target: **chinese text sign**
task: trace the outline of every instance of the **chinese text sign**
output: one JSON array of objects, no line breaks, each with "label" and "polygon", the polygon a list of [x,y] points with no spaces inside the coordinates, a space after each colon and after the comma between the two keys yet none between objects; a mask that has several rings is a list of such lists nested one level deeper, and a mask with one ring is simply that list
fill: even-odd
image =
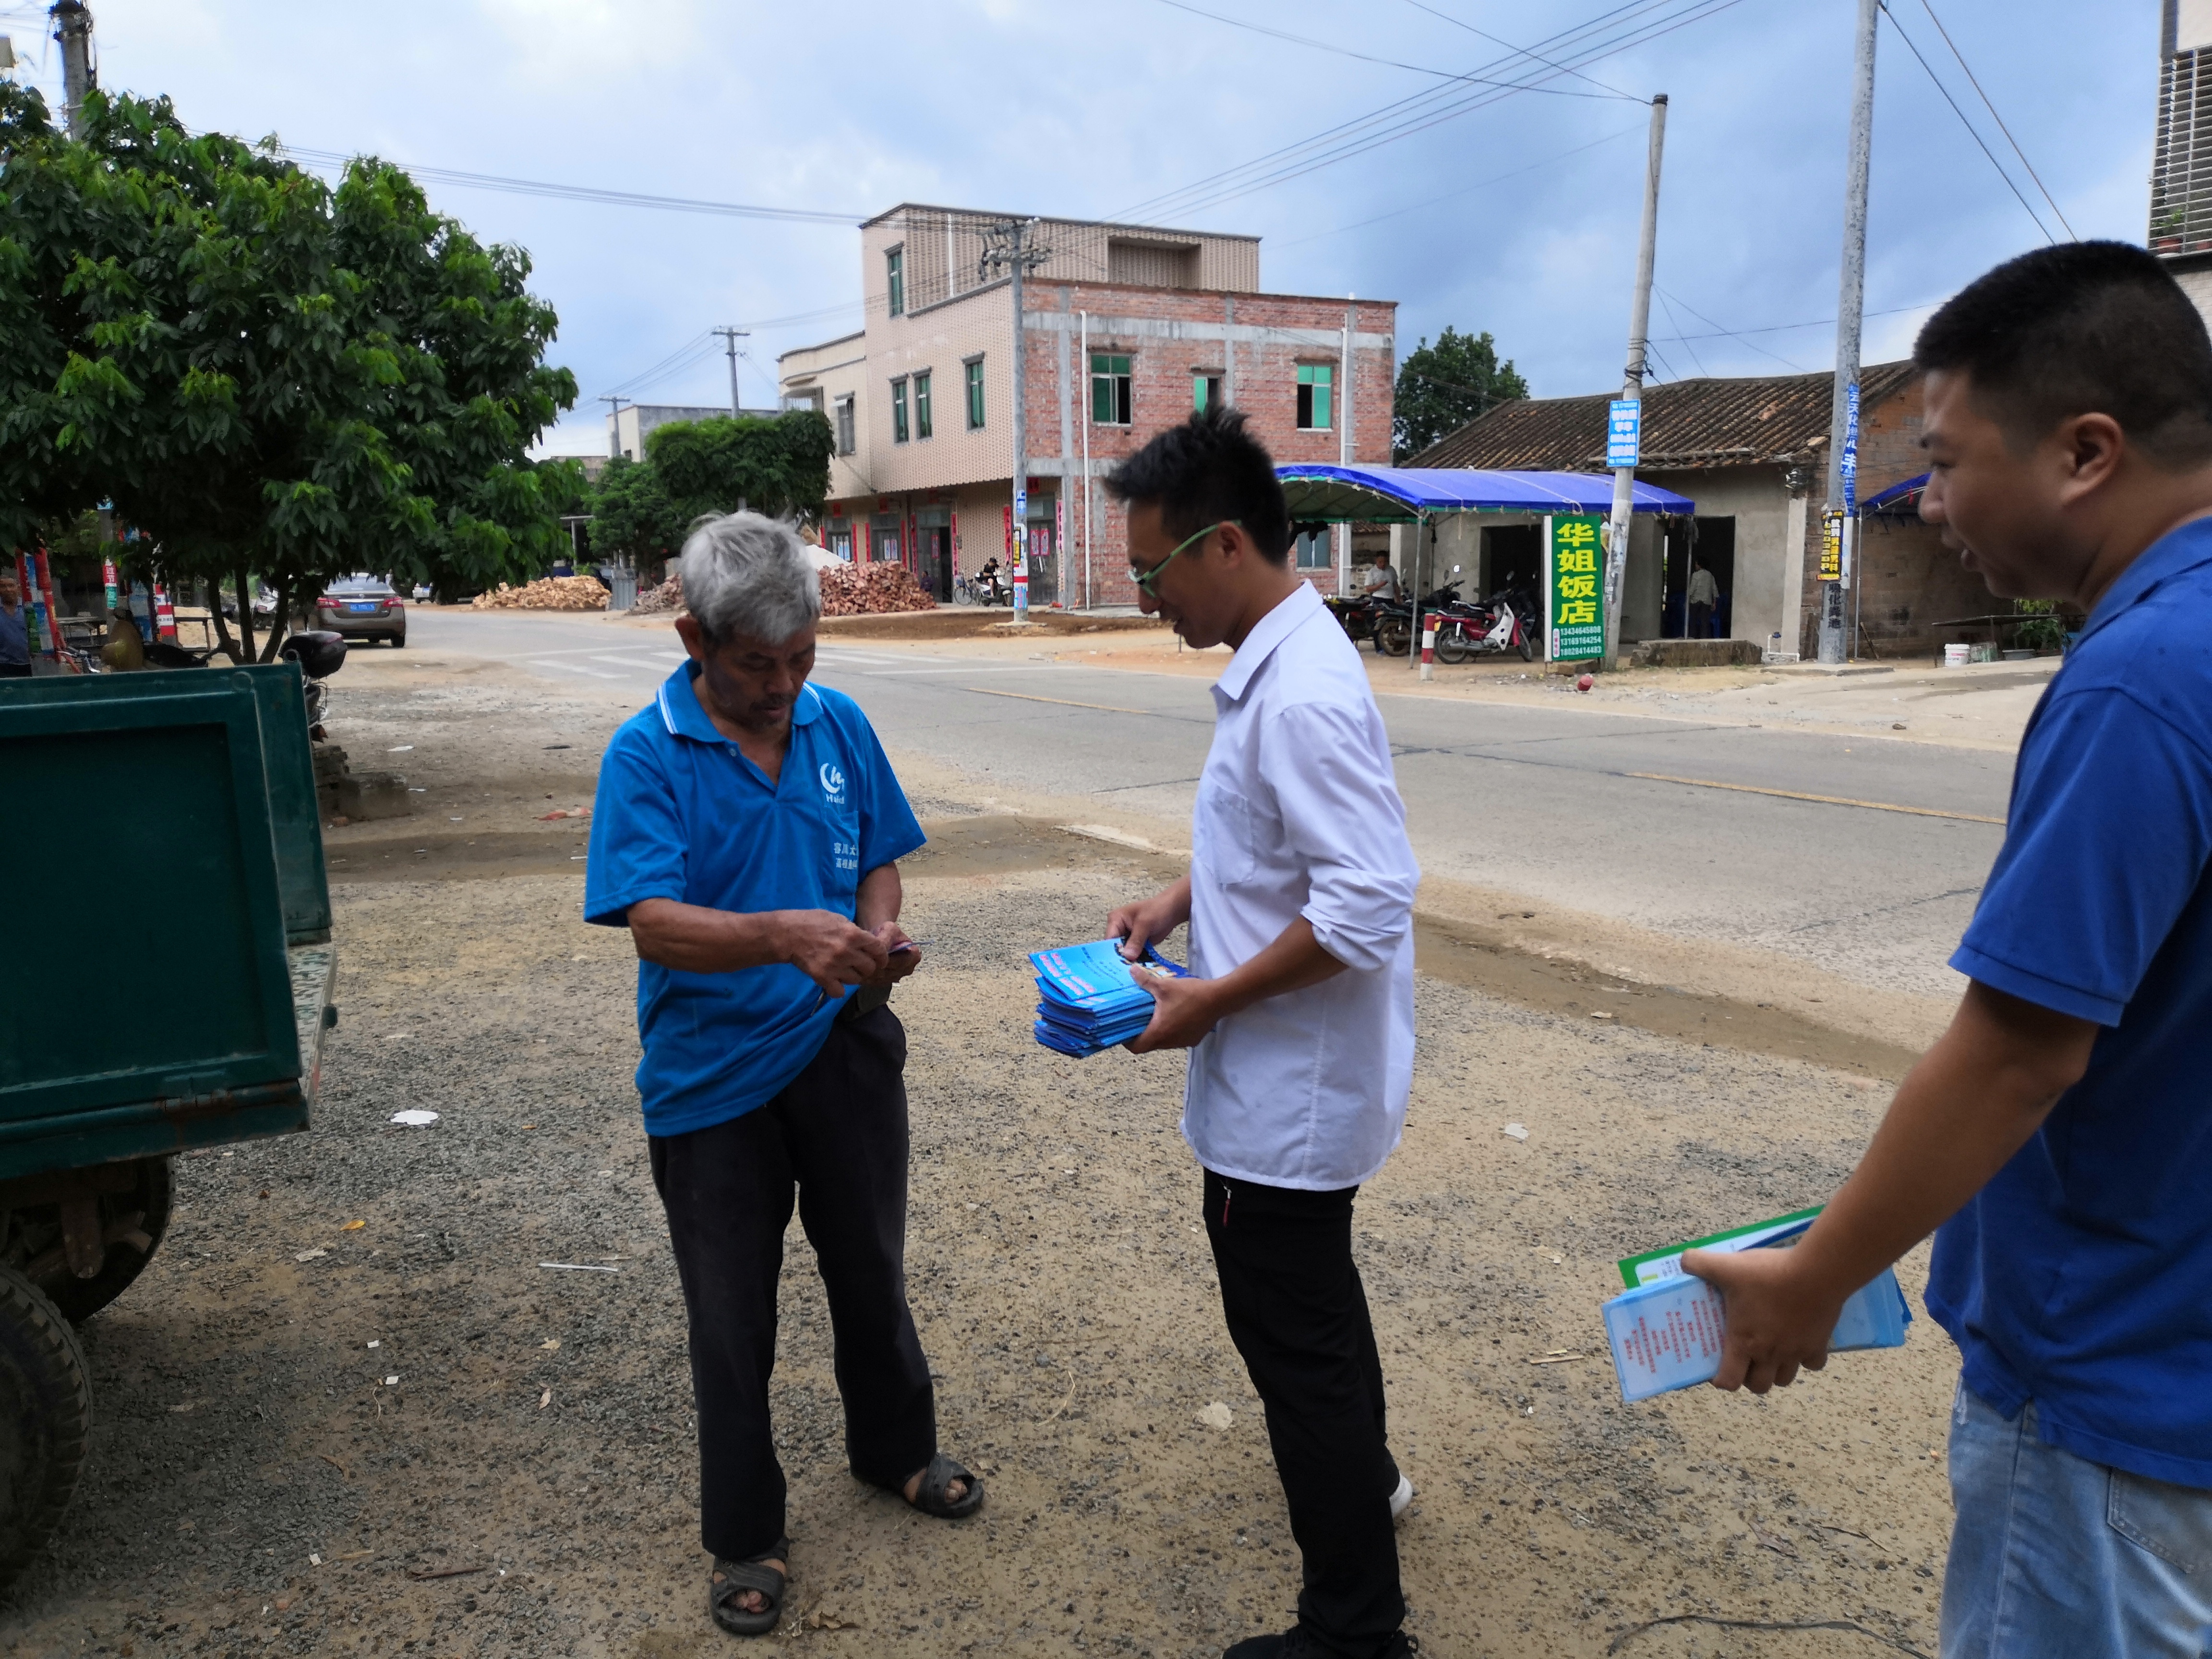
[{"label": "chinese text sign", "polygon": [[1545,566],[1547,660],[1573,660],[1602,657],[1604,651],[1601,532],[1604,519],[1593,515],[1553,515],[1546,520]]}]

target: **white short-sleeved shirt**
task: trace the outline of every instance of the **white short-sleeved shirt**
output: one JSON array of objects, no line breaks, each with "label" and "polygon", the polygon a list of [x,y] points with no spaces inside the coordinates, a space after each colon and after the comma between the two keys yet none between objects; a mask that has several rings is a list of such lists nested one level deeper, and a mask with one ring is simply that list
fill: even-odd
[{"label": "white short-sleeved shirt", "polygon": [[1224,1176],[1285,1188],[1330,1191],[1364,1183],[1380,1169],[1402,1133],[1413,1052],[1412,904],[1419,879],[1382,722],[1356,649],[1310,585],[1302,584],[1255,626],[1214,687],[1218,723],[1194,810],[1190,953],[1194,974],[1218,978],[1251,959],[1302,915],[1346,970],[1316,986],[1270,999],[1224,1020],[1190,1054],[1182,1131],[1201,1164]]}]

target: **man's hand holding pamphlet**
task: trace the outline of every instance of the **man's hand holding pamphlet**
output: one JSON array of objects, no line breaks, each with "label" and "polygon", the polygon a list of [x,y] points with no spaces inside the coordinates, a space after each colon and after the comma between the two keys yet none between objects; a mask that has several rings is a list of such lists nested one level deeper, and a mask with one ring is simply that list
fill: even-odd
[{"label": "man's hand holding pamphlet", "polygon": [[[1820,1212],[1816,1207],[1623,1260],[1619,1266],[1628,1289],[1603,1306],[1606,1328],[1624,1399],[1632,1401],[1712,1380],[1719,1370],[1725,1345],[1724,1308],[1720,1291],[1681,1269],[1681,1257],[1691,1249],[1724,1253],[1793,1246]],[[1911,1315],[1892,1269],[1887,1269],[1846,1300],[1828,1346],[1830,1352],[1903,1346]]]},{"label": "man's hand holding pamphlet", "polygon": [[1133,974],[1148,972],[1161,977],[1186,977],[1186,970],[1147,946],[1140,961],[1132,962],[1122,955],[1125,940],[1109,939],[1031,953],[1040,998],[1034,1034],[1039,1044],[1079,1059],[1138,1037],[1151,1022],[1155,1000],[1133,979]]}]

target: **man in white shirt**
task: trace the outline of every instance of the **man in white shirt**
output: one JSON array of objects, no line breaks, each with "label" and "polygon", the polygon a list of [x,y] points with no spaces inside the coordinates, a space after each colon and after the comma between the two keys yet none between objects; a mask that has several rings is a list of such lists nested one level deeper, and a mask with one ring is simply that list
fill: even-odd
[{"label": "man in white shirt", "polygon": [[1698,566],[1692,569],[1687,586],[1686,599],[1688,618],[1687,638],[1704,639],[1711,636],[1713,614],[1717,602],[1718,592],[1716,578],[1707,568]]},{"label": "man in white shirt", "polygon": [[1418,878],[1382,720],[1356,650],[1312,588],[1288,567],[1289,520],[1271,459],[1234,409],[1213,406],[1159,436],[1115,470],[1107,487],[1127,504],[1131,568],[1143,611],[1160,614],[1195,648],[1226,642],[1236,651],[1214,688],[1218,724],[1196,800],[1191,874],[1159,894],[1113,912],[1108,931],[1133,955],[1189,922],[1190,979],[1136,978],[1158,1002],[1134,1049],[1191,1048],[1182,1129],[1204,1170],[1203,1207],[1229,1328],[1261,1399],[1305,1572],[1295,1629],[1237,1642],[1225,1659],[1393,1659],[1409,1653],[1392,1522],[1413,1494],[1387,1447],[1382,1372],[1350,1239],[1353,1198],[1399,1142],[1413,1054],[1412,904]]}]

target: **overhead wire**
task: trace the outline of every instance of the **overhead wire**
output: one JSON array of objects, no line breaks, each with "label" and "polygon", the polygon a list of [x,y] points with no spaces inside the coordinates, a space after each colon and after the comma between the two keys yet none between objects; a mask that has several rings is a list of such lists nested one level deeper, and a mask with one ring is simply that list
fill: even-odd
[{"label": "overhead wire", "polygon": [[[1510,51],[1520,52],[1512,43],[1468,23],[1420,0],[1407,0],[1407,3],[1423,12]],[[1632,94],[1577,70],[1569,70],[1576,76],[1619,97],[1641,101]],[[1534,53],[1525,53],[1553,68],[1560,67]]]},{"label": "overhead wire", "polygon": [[[1660,300],[1662,309],[1666,311],[1670,325],[1675,327],[1680,335],[1680,325],[1674,317],[1672,307],[1666,293],[1655,283],[1654,291]],[[1694,368],[1701,376],[1710,374],[1695,348],[1684,343]],[[1644,343],[1647,354],[1650,349],[1648,332]]]},{"label": "overhead wire", "polygon": [[[1672,309],[1670,301],[1682,304],[1683,309],[1725,337],[1735,339],[1750,349],[1782,364],[1794,373],[1802,374],[1808,372],[1797,364],[1750,341],[1742,333],[1727,329],[1676,296],[1672,296],[1655,282],[1654,288],[1660,296],[1672,319]],[[1696,354],[1686,340],[1681,340],[1686,349],[1691,350],[1693,361],[1697,361]],[[1677,339],[1680,337],[1678,324]]]},{"label": "overhead wire", "polygon": [[2071,238],[2080,239],[2055,198],[2042,179],[1982,85],[1930,3],[1930,0],[1922,0],[1923,7],[1999,128],[2039,190]]},{"label": "overhead wire", "polygon": [[[1183,0],[1158,0],[1161,4],[1218,22],[1290,43],[1374,64],[1429,76],[1449,82],[1504,87],[1511,83],[1485,78],[1473,73],[1459,74],[1380,57],[1206,9]],[[1596,97],[1601,94],[1568,92],[1547,88],[1536,89],[1555,92],[1559,95]],[[1605,95],[1623,98],[1633,96],[1607,88]]]},{"label": "overhead wire", "polygon": [[1474,71],[1494,70],[1540,49],[1552,50],[1563,64],[1503,87],[1485,87],[1471,93],[1458,86],[1437,88],[1401,99],[1296,142],[1126,209],[1120,217],[1194,213],[1310,173],[1535,88],[1573,69],[1600,61],[1729,9],[1742,0],[1635,0]]},{"label": "overhead wire", "polygon": [[2050,243],[2055,245],[2057,239],[2053,236],[2007,170],[2002,167],[1977,128],[1973,125],[1897,17],[1886,0],[1876,0],[1883,15],[1888,18],[1894,32],[1903,40],[1998,174]]}]

